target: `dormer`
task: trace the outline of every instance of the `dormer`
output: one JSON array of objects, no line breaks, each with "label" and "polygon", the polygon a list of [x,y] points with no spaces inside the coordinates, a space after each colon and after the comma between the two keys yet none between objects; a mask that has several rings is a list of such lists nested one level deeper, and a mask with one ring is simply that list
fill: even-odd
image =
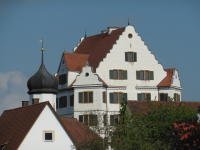
[{"label": "dormer", "polygon": [[110,33],[114,30],[116,30],[120,28],[118,27],[108,27],[108,35],[110,35]]}]

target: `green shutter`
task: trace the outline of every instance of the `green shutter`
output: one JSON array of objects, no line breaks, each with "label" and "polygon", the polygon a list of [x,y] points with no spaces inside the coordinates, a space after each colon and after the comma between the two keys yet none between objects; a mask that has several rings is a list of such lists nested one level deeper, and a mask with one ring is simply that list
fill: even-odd
[{"label": "green shutter", "polygon": [[138,93],[137,96],[137,100],[140,101],[141,101],[141,93]]},{"label": "green shutter", "polygon": [[180,101],[180,95],[178,95],[179,99],[179,103]]},{"label": "green shutter", "polygon": [[136,79],[139,80],[140,80],[140,71],[136,71]]},{"label": "green shutter", "polygon": [[114,115],[110,115],[110,125],[113,126],[114,124]]},{"label": "green shutter", "polygon": [[109,70],[110,75],[110,79],[113,79],[114,75],[114,71],[113,70]]},{"label": "green shutter", "polygon": [[123,79],[127,79],[127,70],[123,70]]},{"label": "green shutter", "polygon": [[154,72],[152,71],[150,71],[150,80],[154,80]]},{"label": "green shutter", "polygon": [[89,92],[89,103],[93,103],[93,92]]},{"label": "green shutter", "polygon": [[150,93],[147,93],[146,97],[147,95],[147,100],[150,101],[151,101],[151,98]]},{"label": "green shutter", "polygon": [[79,92],[79,103],[83,103],[83,92]]},{"label": "green shutter", "polygon": [[123,93],[124,99],[126,102],[127,100],[127,93]]},{"label": "green shutter", "polygon": [[79,115],[79,122],[82,122],[83,124],[83,115]]},{"label": "green shutter", "polygon": [[176,94],[174,92],[174,101],[176,101]]},{"label": "green shutter", "polygon": [[113,93],[110,93],[110,103],[113,103]]},{"label": "green shutter", "polygon": [[164,101],[167,101],[168,93],[164,93]]},{"label": "green shutter", "polygon": [[128,61],[128,54],[129,53],[125,52],[125,61]]},{"label": "green shutter", "polygon": [[103,97],[103,103],[105,103],[105,93],[104,91],[102,95]]},{"label": "green shutter", "polygon": [[134,52],[134,62],[137,62],[137,54],[138,53]]}]

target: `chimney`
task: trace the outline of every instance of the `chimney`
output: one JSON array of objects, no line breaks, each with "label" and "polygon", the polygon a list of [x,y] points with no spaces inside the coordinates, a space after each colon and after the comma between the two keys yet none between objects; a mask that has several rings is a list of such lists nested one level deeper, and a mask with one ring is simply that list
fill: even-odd
[{"label": "chimney", "polygon": [[104,33],[108,33],[108,30],[103,30],[100,32]]},{"label": "chimney", "polygon": [[29,105],[29,101],[22,101],[22,107],[30,106]]},{"label": "chimney", "polygon": [[32,104],[38,104],[39,103],[39,99],[32,99]]},{"label": "chimney", "polygon": [[114,30],[119,29],[119,27],[108,27],[108,35],[110,35],[110,33]]}]

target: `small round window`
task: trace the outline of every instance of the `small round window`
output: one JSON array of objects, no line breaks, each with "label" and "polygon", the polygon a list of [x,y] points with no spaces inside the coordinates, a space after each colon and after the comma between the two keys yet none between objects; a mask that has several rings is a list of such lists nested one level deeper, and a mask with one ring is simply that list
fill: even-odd
[{"label": "small round window", "polygon": [[131,38],[132,38],[132,34],[128,34],[128,37]]},{"label": "small round window", "polygon": [[85,76],[88,77],[89,75],[89,73],[85,73]]}]

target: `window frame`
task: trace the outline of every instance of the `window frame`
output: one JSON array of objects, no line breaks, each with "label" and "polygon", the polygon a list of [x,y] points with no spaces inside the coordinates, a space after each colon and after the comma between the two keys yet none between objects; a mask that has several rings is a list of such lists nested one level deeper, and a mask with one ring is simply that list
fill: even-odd
[{"label": "window frame", "polygon": [[[140,80],[145,80],[149,81],[150,79],[150,70],[140,70]],[[144,73],[144,77],[143,78],[145,79],[141,79],[141,71],[145,72]],[[149,79],[146,79],[146,72],[148,72]]]},{"label": "window frame", "polygon": [[[61,96],[61,97],[59,97],[59,102],[58,103],[59,103],[59,107],[58,108],[64,108],[67,107],[67,96]],[[65,100],[66,100],[66,103],[65,103]],[[66,99],[65,99],[66,98]],[[66,104],[66,105],[65,105]]]},{"label": "window frame", "polygon": [[151,101],[151,93],[141,93],[141,101],[143,101],[142,98],[142,94],[145,94],[145,100],[144,101],[148,100],[147,99],[147,94],[150,94],[150,100],[148,101]]},{"label": "window frame", "polygon": [[[85,91],[81,92],[83,93],[83,104],[90,104],[89,99],[89,93],[92,92],[93,93],[92,102],[93,104],[94,102],[94,91]],[[84,93],[87,93],[87,102],[84,102]]]},{"label": "window frame", "polygon": [[[113,78],[114,80],[123,80],[124,79],[123,74],[123,69],[113,69]],[[122,78],[120,79],[119,76],[119,71],[122,71]],[[114,78],[114,71],[117,71],[117,78]]]},{"label": "window frame", "polygon": [[[43,141],[46,142],[54,142],[55,140],[55,130],[43,130],[42,135],[43,133]],[[52,140],[45,140],[45,133],[52,133]]]},{"label": "window frame", "polygon": [[176,97],[176,101],[174,102],[180,102],[179,96],[181,95],[177,93],[174,93]]},{"label": "window frame", "polygon": [[[89,127],[90,126],[92,126],[92,125],[90,125],[90,115],[92,115],[96,116],[98,115],[90,114],[85,114],[81,115],[83,116],[83,123],[86,125]],[[88,117],[88,121],[87,124],[85,124],[85,120],[84,122],[85,119],[85,115],[86,116]],[[97,119],[97,124],[98,122],[98,117]],[[95,126],[94,124],[93,127],[94,126]]]},{"label": "window frame", "polygon": [[134,62],[134,51],[127,51],[127,59],[128,59],[128,56],[130,52],[132,55],[132,61],[130,61],[128,60],[128,62]]},{"label": "window frame", "polygon": [[[117,92],[113,92],[113,104],[120,104],[119,101],[119,93],[121,93],[123,96],[123,92]],[[117,103],[114,103],[114,93],[117,93]]]},{"label": "window frame", "polygon": [[[102,92],[105,93],[104,96],[104,98],[102,94],[103,99],[105,99],[105,103],[107,103],[107,92],[105,91]],[[104,102],[103,101],[103,103],[104,103]]]}]

